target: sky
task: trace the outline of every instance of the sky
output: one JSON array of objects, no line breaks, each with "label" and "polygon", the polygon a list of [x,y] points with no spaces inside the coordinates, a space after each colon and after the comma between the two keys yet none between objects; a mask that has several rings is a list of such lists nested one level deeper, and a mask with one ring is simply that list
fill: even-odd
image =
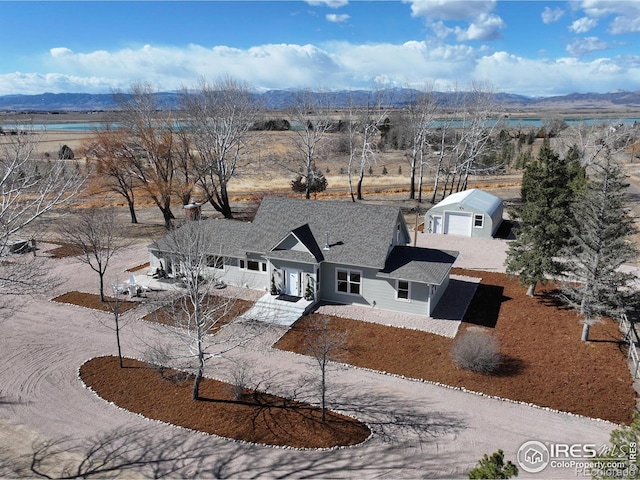
[{"label": "sky", "polygon": [[580,93],[640,90],[640,0],[574,0],[570,1],[522,0],[419,0],[367,1],[351,0],[261,1],[0,1],[0,95],[54,93],[108,93],[127,90],[135,83],[145,82],[162,92],[196,87],[203,78],[210,83],[229,76],[257,91],[280,89],[345,90],[404,87],[442,91],[461,90],[478,83],[493,91],[538,97]]}]

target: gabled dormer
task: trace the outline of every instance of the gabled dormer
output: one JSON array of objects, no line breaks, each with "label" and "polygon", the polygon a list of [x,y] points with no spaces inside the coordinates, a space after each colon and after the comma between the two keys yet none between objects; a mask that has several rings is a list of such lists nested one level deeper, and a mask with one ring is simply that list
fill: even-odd
[{"label": "gabled dormer", "polygon": [[313,260],[316,264],[324,261],[324,256],[321,249],[315,239],[308,224],[305,224],[290,231],[270,249],[270,256],[275,257],[280,257],[284,258],[292,256],[299,260],[303,259],[305,255],[308,255],[309,260]]}]

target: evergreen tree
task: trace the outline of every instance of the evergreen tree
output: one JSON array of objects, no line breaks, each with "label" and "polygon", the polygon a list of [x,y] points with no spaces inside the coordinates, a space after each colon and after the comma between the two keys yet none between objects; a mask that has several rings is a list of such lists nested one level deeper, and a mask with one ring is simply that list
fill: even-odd
[{"label": "evergreen tree", "polygon": [[611,154],[607,151],[602,161],[593,164],[594,171],[585,190],[573,207],[573,213],[576,220],[570,230],[570,240],[562,252],[565,276],[561,289],[561,298],[572,308],[583,316],[582,340],[587,342],[590,325],[600,320],[603,315],[618,318],[629,310],[632,304],[633,290],[630,283],[636,278],[634,274],[621,271],[621,266],[634,260],[638,254],[630,238],[636,231],[631,215],[625,204],[625,195],[628,185],[624,180],[625,176],[621,166],[611,159]]},{"label": "evergreen tree", "polygon": [[513,217],[520,222],[516,232],[516,239],[510,243],[506,261],[508,273],[519,275],[520,282],[528,286],[527,295],[534,296],[537,283],[545,283],[548,277],[561,273],[561,266],[557,260],[557,256],[569,235],[569,229],[573,219],[570,208],[577,194],[583,187],[585,180],[584,170],[580,165],[580,152],[574,146],[562,159],[545,141],[540,150],[536,161],[527,167],[523,176],[521,191],[522,204],[514,209]]},{"label": "evergreen tree", "polygon": [[504,453],[500,448],[497,452],[493,453],[490,458],[486,453],[478,463],[478,466],[470,471],[468,475],[469,479],[508,479],[514,476],[518,476],[518,468],[510,461],[504,463]]}]

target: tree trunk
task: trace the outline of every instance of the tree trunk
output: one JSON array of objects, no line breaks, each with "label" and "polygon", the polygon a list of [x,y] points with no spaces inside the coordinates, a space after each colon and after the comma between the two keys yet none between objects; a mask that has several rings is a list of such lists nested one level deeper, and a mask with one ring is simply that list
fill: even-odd
[{"label": "tree trunk", "polygon": [[321,404],[322,422],[326,422],[326,363],[322,364],[321,385]]},{"label": "tree trunk", "polygon": [[537,282],[534,282],[529,285],[529,286],[526,293],[527,296],[534,297],[535,295],[535,289],[537,285]]},{"label": "tree trunk", "polygon": [[410,166],[410,190],[409,199],[411,200],[415,199],[415,176],[416,172],[415,163],[415,159],[413,159]]},{"label": "tree trunk", "polygon": [[128,206],[130,214],[132,224],[136,224],[138,223],[134,202],[132,201],[128,201]]},{"label": "tree trunk", "polygon": [[358,201],[363,199],[362,192],[362,186],[364,174],[364,172],[361,168],[357,184],[357,197]]},{"label": "tree trunk", "polygon": [[119,360],[119,366],[122,370],[123,366],[123,361],[121,347],[121,343],[119,333],[119,313],[118,309],[120,305],[116,302],[114,306],[115,327],[116,334],[117,348]]},{"label": "tree trunk", "polygon": [[198,368],[194,381],[192,391],[192,400],[196,401],[199,400],[199,388],[201,381],[203,377],[202,370],[201,368]]},{"label": "tree trunk", "polygon": [[587,319],[584,320],[583,327],[581,337],[582,342],[586,342],[589,340],[589,336],[590,326]]},{"label": "tree trunk", "polygon": [[105,302],[104,287],[104,273],[102,272],[98,272],[99,274],[99,280],[100,286],[99,284],[100,294],[100,300],[103,304]]}]

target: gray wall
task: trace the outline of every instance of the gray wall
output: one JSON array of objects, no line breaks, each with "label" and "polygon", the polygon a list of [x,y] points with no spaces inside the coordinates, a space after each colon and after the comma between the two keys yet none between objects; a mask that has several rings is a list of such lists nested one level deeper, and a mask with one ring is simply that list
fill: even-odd
[{"label": "gray wall", "polygon": [[373,307],[386,310],[425,315],[429,314],[429,285],[411,282],[409,301],[396,299],[396,280],[376,278],[377,270],[355,267],[343,267],[362,272],[361,295],[353,295],[336,292],[336,269],[342,269],[342,266],[327,263],[323,263],[320,276],[322,299],[327,301],[346,304],[353,304]]}]

